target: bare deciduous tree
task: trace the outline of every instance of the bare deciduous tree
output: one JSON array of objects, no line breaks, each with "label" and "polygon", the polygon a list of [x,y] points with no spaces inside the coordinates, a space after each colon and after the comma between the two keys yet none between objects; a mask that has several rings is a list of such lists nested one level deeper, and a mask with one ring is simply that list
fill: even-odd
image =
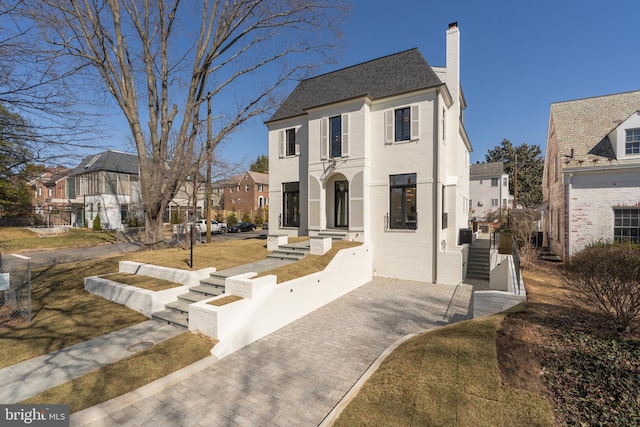
[{"label": "bare deciduous tree", "polygon": [[[90,69],[95,72],[126,117],[140,162],[140,176],[148,244],[161,240],[162,213],[196,163],[197,135],[202,132],[202,107],[210,97],[217,102],[215,110],[226,118],[208,143],[208,156],[222,139],[244,122],[272,108],[282,84],[301,75],[313,65],[328,59],[345,11],[341,0],[208,0],[191,1],[170,0],[25,0],[15,2],[22,18],[39,26],[46,43],[58,58],[63,55],[72,69]],[[244,97],[239,89],[239,85],[250,86],[253,92]]]}]

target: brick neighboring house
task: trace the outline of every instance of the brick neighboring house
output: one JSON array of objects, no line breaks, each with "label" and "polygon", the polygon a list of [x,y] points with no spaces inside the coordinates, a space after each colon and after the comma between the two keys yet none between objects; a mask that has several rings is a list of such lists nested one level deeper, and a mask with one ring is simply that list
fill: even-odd
[{"label": "brick neighboring house", "polygon": [[34,213],[44,225],[74,225],[76,218],[72,211],[67,188],[67,180],[70,170],[63,166],[57,166],[55,167],[47,167],[42,174],[28,183],[32,188],[34,192],[33,204],[34,208]]},{"label": "brick neighboring house", "polygon": [[224,182],[224,193],[222,199],[222,205],[224,210],[228,212],[237,212],[239,221],[247,213],[254,219],[261,209],[268,208],[269,196],[269,174],[250,171],[245,173],[234,177]]},{"label": "brick neighboring house", "polygon": [[469,202],[470,216],[483,222],[495,212],[502,208],[506,208],[510,207],[509,202],[513,197],[509,195],[509,177],[504,171],[504,164],[501,162],[493,162],[489,163],[482,163],[472,164],[470,168],[470,176],[469,191],[470,197]]},{"label": "brick neighboring house", "polygon": [[567,262],[571,256],[592,242],[600,240],[617,241],[627,240],[640,243],[640,91],[623,93],[562,102],[551,103],[543,181],[543,227],[546,243],[552,252]]}]

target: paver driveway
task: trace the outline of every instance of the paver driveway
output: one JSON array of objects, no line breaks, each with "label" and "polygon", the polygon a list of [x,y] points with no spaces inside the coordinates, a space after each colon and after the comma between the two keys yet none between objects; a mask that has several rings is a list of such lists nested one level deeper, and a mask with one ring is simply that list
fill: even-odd
[{"label": "paver driveway", "polygon": [[318,426],[382,352],[401,337],[467,318],[472,290],[470,285],[453,286],[380,278],[376,278],[367,284],[285,327],[163,390],[114,410],[100,420],[89,420],[83,412],[71,416],[71,425],[142,426]]}]

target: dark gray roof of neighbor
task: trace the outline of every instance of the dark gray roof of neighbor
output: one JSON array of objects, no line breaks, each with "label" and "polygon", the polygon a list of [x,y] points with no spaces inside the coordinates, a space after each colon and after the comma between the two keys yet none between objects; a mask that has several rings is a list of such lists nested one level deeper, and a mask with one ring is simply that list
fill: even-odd
[{"label": "dark gray roof of neighbor", "polygon": [[470,177],[493,176],[501,176],[504,172],[504,166],[503,162],[492,162],[490,163],[478,163],[470,165]]},{"label": "dark gray roof of neighbor", "polygon": [[[551,103],[550,114],[556,134],[556,139],[558,143],[559,153],[564,156],[569,156],[573,150],[573,156],[564,167],[594,166],[593,160],[601,158],[612,163],[620,162],[615,156],[608,134],[633,114],[640,110],[640,91],[629,92],[555,103]],[[627,159],[625,163],[639,161]]]},{"label": "dark gray roof of neighbor", "polygon": [[71,175],[79,175],[92,172],[101,171],[106,171],[138,175],[139,171],[138,155],[113,150],[109,150],[104,152],[89,156],[83,159],[79,165],[71,172]]},{"label": "dark gray roof of neighbor", "polygon": [[434,71],[418,50],[413,49],[401,52],[301,81],[266,123],[305,114],[307,109],[366,96],[370,99],[374,100],[438,86],[443,84]]}]

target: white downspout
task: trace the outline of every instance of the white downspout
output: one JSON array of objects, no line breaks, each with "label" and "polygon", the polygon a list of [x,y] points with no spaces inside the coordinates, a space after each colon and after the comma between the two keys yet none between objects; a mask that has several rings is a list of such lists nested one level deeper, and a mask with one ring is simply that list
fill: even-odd
[{"label": "white downspout", "polygon": [[567,193],[566,213],[567,219],[565,227],[566,227],[566,239],[567,257],[567,261],[571,261],[571,231],[570,227],[571,221],[571,199],[572,181],[573,173],[567,174],[568,182],[567,190],[568,194]]},{"label": "white downspout", "polygon": [[439,171],[439,148],[440,136],[438,130],[441,127],[444,133],[445,127],[440,125],[439,114],[440,114],[439,103],[440,89],[436,89],[436,94],[434,110],[434,121],[438,125],[434,126],[433,151],[433,177],[432,204],[434,212],[433,218],[432,247],[432,283],[437,283],[438,271],[438,254],[440,243],[440,224],[442,220],[440,216],[441,209],[438,206],[438,194],[440,193],[438,181]]}]

